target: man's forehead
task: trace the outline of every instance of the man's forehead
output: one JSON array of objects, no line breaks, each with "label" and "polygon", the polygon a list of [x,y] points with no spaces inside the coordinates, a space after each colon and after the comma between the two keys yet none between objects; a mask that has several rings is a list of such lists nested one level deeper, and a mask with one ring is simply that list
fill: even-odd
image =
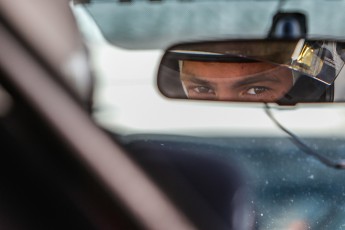
[{"label": "man's forehead", "polygon": [[209,77],[235,77],[253,75],[269,71],[278,69],[279,66],[268,63],[262,62],[249,62],[244,63],[236,62],[212,62],[190,61],[183,61],[181,68],[182,73],[188,74],[196,76]]},{"label": "man's forehead", "polygon": [[233,87],[238,87],[247,85],[260,83],[265,82],[269,82],[272,84],[280,84],[285,81],[289,82],[291,81],[291,77],[284,76],[280,76],[280,77],[261,74],[257,74],[245,76],[227,77],[201,77],[188,74],[182,74],[180,79],[184,82],[189,82],[197,84],[208,85],[223,85],[225,86],[230,84]]}]

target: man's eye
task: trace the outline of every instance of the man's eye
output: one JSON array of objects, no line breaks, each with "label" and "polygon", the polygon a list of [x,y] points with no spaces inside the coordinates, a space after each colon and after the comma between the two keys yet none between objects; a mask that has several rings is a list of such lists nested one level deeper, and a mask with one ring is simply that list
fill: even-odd
[{"label": "man's eye", "polygon": [[267,89],[269,88],[263,87],[253,87],[249,89],[249,91],[248,89],[246,93],[252,95],[256,95],[264,93],[269,90]]},{"label": "man's eye", "polygon": [[212,88],[204,86],[196,86],[198,87],[194,87],[193,90],[198,93],[207,94],[213,94],[214,92],[214,90]]}]

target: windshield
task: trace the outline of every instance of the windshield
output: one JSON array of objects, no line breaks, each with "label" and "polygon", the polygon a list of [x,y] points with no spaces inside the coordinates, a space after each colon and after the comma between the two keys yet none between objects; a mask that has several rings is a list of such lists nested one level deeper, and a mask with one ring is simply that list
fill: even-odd
[{"label": "windshield", "polygon": [[[185,154],[188,163],[188,153],[194,153],[203,157],[212,155],[212,159],[217,159],[223,162],[227,162],[230,169],[236,165],[246,180],[241,194],[245,197],[245,210],[251,214],[246,214],[246,223],[254,222],[255,228],[243,228],[247,229],[286,229],[293,230],[322,229],[342,229],[344,222],[343,217],[345,213],[344,206],[345,202],[344,185],[344,171],[329,168],[312,157],[307,155],[302,152],[286,138],[198,138],[187,136],[146,135],[144,140],[142,136],[133,135],[122,138],[125,147],[134,152],[145,155],[158,150],[169,155]],[[335,140],[331,141],[320,138],[303,139],[315,150],[327,156],[335,158],[343,156],[344,145],[343,140]],[[212,182],[208,182],[209,176],[214,176],[214,169],[206,168],[210,173],[203,178],[204,183],[213,187],[215,193],[220,197],[224,197],[221,191],[226,189],[226,185],[231,182],[221,177],[214,178]],[[183,176],[188,175],[185,168],[173,161],[178,170],[178,175]],[[196,182],[187,177],[187,181],[198,188]],[[190,168],[197,170],[193,163]],[[197,192],[205,195],[203,190]],[[216,182],[221,178],[220,184]],[[212,166],[212,160],[208,163]],[[218,210],[221,216],[223,212]],[[173,149],[174,153],[168,151]]]}]

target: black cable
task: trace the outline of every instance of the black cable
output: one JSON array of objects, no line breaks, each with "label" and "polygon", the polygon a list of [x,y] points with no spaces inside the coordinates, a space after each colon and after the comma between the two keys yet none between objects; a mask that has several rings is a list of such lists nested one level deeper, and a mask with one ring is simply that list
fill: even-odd
[{"label": "black cable", "polygon": [[297,136],[293,133],[287,129],[275,118],[271,112],[270,108],[266,102],[265,104],[265,111],[268,116],[274,123],[279,128],[290,136],[290,140],[301,150],[305,153],[315,158],[321,162],[322,163],[330,167],[337,169],[345,169],[345,160],[338,161],[334,161],[318,153],[313,150],[308,146]]}]

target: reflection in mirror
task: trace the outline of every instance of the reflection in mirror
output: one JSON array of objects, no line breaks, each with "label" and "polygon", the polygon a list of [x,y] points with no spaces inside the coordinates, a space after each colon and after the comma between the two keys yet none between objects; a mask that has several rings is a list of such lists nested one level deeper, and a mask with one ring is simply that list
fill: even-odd
[{"label": "reflection in mirror", "polygon": [[[345,61],[344,43],[340,42],[320,40],[303,40],[285,41],[253,40],[237,41],[203,42],[178,45],[168,49],[163,58],[160,67],[158,77],[158,85],[161,92],[167,97],[203,100],[237,101],[248,102],[276,102],[280,104],[294,104],[300,102],[332,102],[335,97],[334,86],[345,73],[341,71]],[[345,101],[345,95],[341,96],[344,90],[339,89],[337,101]]]},{"label": "reflection in mirror", "polygon": [[272,102],[281,98],[284,94],[288,92],[292,85],[292,74],[290,69],[273,65],[265,62],[237,63],[203,62],[198,61],[181,61],[180,74],[180,79],[185,93],[188,98],[195,99],[221,100],[236,101],[263,101]]}]

